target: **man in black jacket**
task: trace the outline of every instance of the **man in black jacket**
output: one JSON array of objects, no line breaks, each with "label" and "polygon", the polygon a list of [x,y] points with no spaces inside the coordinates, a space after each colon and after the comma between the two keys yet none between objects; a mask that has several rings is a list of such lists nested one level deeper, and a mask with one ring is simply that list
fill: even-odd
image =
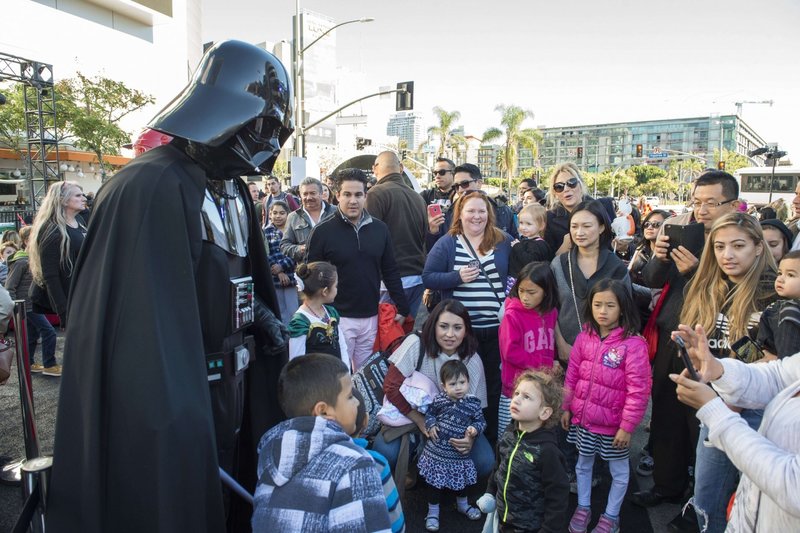
[{"label": "man in black jacket", "polygon": [[337,267],[338,289],[333,305],[341,315],[340,334],[347,343],[353,370],[359,369],[371,353],[377,330],[381,278],[398,309],[395,320],[402,323],[409,310],[395,259],[391,237],[386,224],[370,215],[365,209],[367,177],[363,171],[351,168],[342,170],[337,174],[339,203],[337,213],[316,225],[308,240],[307,262],[328,261]]},{"label": "man in black jacket", "polygon": [[436,203],[442,206],[442,212],[446,211],[452,203],[454,192],[453,188],[455,163],[451,160],[443,157],[438,157],[433,168],[433,174],[435,186],[429,189],[424,190],[420,194],[427,205]]},{"label": "man in black jacket", "polygon": [[[403,287],[409,306],[409,316],[415,317],[422,298],[423,288],[421,275],[425,264],[425,253],[424,246],[427,227],[427,215],[425,202],[420,195],[405,184],[402,174],[403,166],[395,153],[386,150],[378,155],[373,166],[373,172],[378,181],[370,190],[367,196],[366,209],[374,217],[384,222],[388,227],[394,248],[394,253]],[[387,300],[386,295],[382,293],[382,300]]]}]

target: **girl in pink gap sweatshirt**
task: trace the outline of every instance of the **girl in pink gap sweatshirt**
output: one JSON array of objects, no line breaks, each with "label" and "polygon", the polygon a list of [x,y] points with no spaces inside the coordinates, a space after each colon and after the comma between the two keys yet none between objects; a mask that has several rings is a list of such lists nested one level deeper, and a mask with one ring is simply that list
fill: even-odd
[{"label": "girl in pink gap sweatshirt", "polygon": [[631,435],[642,419],[646,409],[652,383],[647,344],[637,333],[639,329],[639,314],[626,287],[621,281],[606,279],[595,284],[590,291],[584,316],[588,320],[573,346],[566,375],[562,422],[562,428],[570,430],[566,440],[576,445],[579,455],[576,467],[578,506],[570,522],[569,531],[573,533],[584,533],[591,520],[590,504],[593,462],[597,454],[607,461],[613,478],[606,508],[593,532],[602,533],[615,533],[619,531],[619,511],[626,492],[629,478],[629,450]]},{"label": "girl in pink gap sweatshirt", "polygon": [[498,424],[500,434],[511,423],[510,406],[516,378],[526,369],[552,368],[554,362],[555,350],[554,332],[558,314],[557,307],[558,303],[556,282],[549,264],[545,262],[531,262],[522,268],[505,302],[505,311],[499,330],[502,393],[500,398]]}]

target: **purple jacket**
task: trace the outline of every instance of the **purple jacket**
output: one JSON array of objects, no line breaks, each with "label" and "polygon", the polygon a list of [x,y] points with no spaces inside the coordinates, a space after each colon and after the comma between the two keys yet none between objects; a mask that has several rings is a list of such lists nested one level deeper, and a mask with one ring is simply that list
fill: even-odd
[{"label": "purple jacket", "polygon": [[572,423],[599,435],[615,435],[619,428],[631,434],[643,418],[651,389],[652,380],[646,341],[639,335],[624,338],[622,328],[616,328],[603,340],[593,331],[585,329],[577,337],[571,353],[566,377],[563,408],[572,412]]}]

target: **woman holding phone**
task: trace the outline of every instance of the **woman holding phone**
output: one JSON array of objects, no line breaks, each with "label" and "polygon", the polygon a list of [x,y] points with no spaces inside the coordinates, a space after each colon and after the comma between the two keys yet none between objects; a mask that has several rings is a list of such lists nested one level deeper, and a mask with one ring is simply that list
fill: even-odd
[{"label": "woman holding phone", "polygon": [[487,385],[488,406],[486,435],[492,443],[497,435],[497,419],[501,387],[498,331],[500,322],[499,314],[504,300],[512,238],[495,226],[495,214],[488,197],[480,191],[470,191],[460,197],[454,205],[453,223],[447,234],[438,240],[429,253],[422,276],[425,289],[441,290],[443,299],[453,298],[463,303],[468,312],[478,344],[478,352],[483,362]]},{"label": "woman holding phone", "polygon": [[[789,357],[766,364],[747,364],[730,358],[720,359],[713,356],[703,327],[692,328],[682,323],[672,335],[684,339],[693,364],[699,371],[700,382],[690,379],[685,371],[682,375],[671,374],[670,378],[678,384],[677,395],[680,401],[696,409],[710,444],[740,471],[741,475],[727,528],[731,531],[800,531],[800,441],[800,357]],[[763,419],[757,431],[728,406],[764,410]],[[716,490],[712,495],[719,499],[720,491]]]},{"label": "woman holding phone", "polygon": [[[720,217],[713,225],[695,275],[686,287],[685,294],[693,296],[686,298],[680,318],[682,324],[699,324],[708,333],[707,348],[714,357],[722,359],[737,356],[730,348],[737,341],[747,336],[755,338],[761,312],[777,298],[774,288],[776,275],[774,261],[764,242],[761,227],[755,218],[746,214],[733,212]],[[736,468],[721,450],[707,445],[709,427],[701,427],[696,452],[694,501],[701,530],[706,527],[709,533],[725,531],[727,499],[735,488]],[[758,427],[763,411],[746,409],[741,411],[741,417],[754,428]]]}]

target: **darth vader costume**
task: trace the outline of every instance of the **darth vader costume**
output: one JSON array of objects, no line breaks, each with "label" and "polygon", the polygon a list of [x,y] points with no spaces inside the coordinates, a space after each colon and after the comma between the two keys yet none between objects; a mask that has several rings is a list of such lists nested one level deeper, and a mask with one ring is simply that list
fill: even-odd
[{"label": "darth vader costume", "polygon": [[283,418],[276,396],[278,374],[288,354],[262,235],[241,175],[268,173],[291,130],[291,89],[285,68],[273,55],[247,43],[226,40],[208,50],[188,87],[154,118],[149,127],[175,138],[170,144],[152,149],[134,160],[100,189],[86,239],[75,267],[71,297],[54,450],[54,462],[47,508],[48,532],[216,532],[249,530],[249,505],[221,488],[220,465],[251,492],[255,486],[256,445],[263,432]]}]

